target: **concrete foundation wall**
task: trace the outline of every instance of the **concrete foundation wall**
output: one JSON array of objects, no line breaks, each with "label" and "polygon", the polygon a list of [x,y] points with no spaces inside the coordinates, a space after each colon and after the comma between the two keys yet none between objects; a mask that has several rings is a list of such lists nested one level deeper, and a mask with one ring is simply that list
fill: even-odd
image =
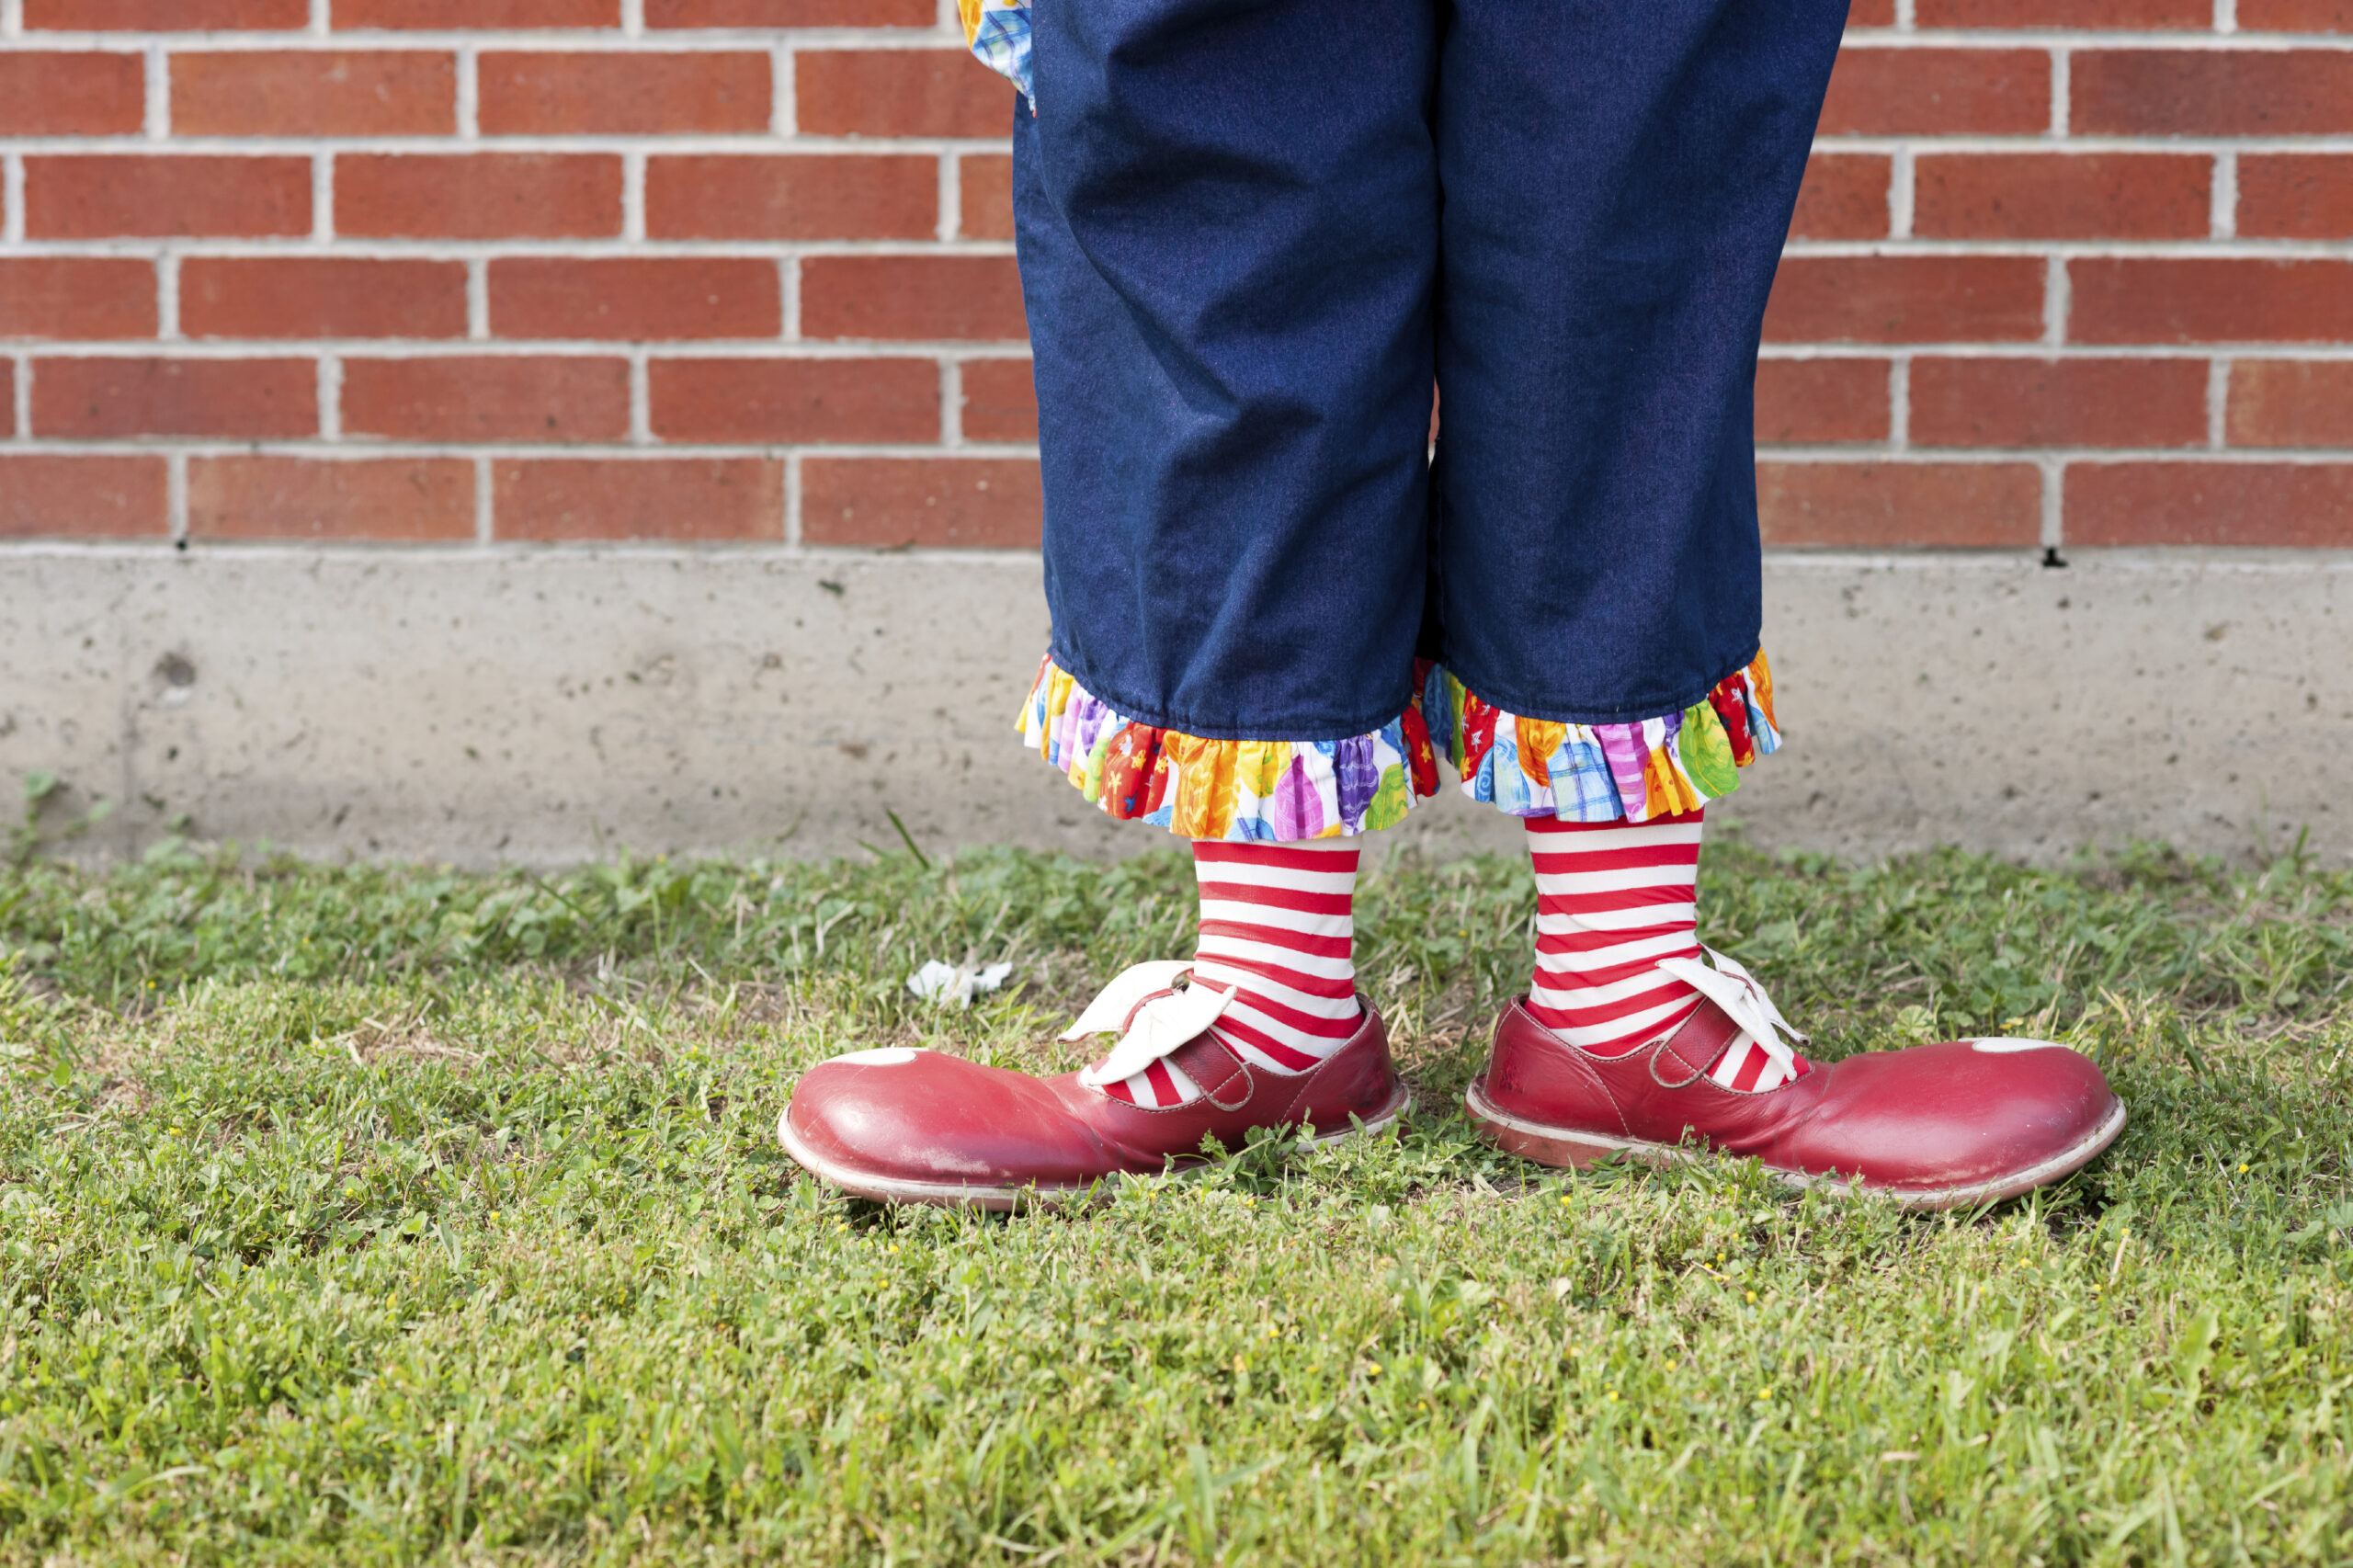
[{"label": "concrete foundation wall", "polygon": [[[74,853],[133,855],[170,834],[274,844],[311,856],[551,864],[630,848],[824,856],[897,843],[889,810],[928,848],[1006,841],[1103,855],[1158,843],[1157,832],[1108,823],[1018,746],[1011,725],[1047,634],[1036,556],[1024,553],[847,554],[756,551],[252,549],[188,552],[31,546],[0,549],[0,790],[38,770],[65,781],[42,813],[53,835],[105,798],[118,809],[70,845]],[[1726,808],[1758,841],[1863,855],[1947,841],[2040,859],[2142,836],[2230,856],[2284,846],[2301,828],[2331,863],[2353,848],[2353,552],[2080,552],[2062,570],[2014,554],[1782,554],[1768,560],[1767,637],[1790,746],[1756,767]],[[1514,825],[1449,788],[1399,835],[1442,849],[1514,845]]]}]

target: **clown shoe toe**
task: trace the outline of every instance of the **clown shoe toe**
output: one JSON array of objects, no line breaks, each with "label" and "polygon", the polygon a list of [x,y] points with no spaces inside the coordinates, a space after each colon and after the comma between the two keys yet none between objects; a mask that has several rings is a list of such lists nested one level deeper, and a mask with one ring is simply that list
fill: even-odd
[{"label": "clown shoe toe", "polygon": [[[820,1063],[801,1077],[780,1119],[778,1134],[788,1154],[812,1173],[856,1196],[880,1200],[1000,1210],[1083,1198],[1111,1177],[1198,1167],[1205,1137],[1238,1148],[1252,1129],[1309,1126],[1325,1139],[1386,1127],[1401,1119],[1411,1100],[1391,1061],[1382,1022],[1367,1002],[1355,1033],[1316,1066],[1297,1074],[1276,1074],[1245,1062],[1209,1028],[1233,994],[1174,983],[1189,965],[1175,962],[1140,965],[1117,978],[1063,1039],[1115,1031],[1122,1037],[1105,1061],[1083,1072],[1042,1078],[908,1047],[860,1051]],[[1115,1091],[1139,1074],[1170,1091],[1151,1106]]]},{"label": "clown shoe toe", "polygon": [[1785,1181],[1842,1193],[1879,1192],[1907,1207],[1949,1210],[2019,1194],[2076,1172],[2107,1148],[2125,1125],[2126,1111],[2095,1064],[2076,1051],[2051,1042],[2014,1039],[1964,1039],[1812,1064],[1764,1092],[1731,1088],[1710,1072],[1756,1040],[1786,1062],[1791,1055],[1773,1034],[1790,1031],[1746,972],[1721,959],[1716,971],[1690,960],[1668,960],[1710,976],[1699,1009],[1674,1033],[1629,1053],[1607,1057],[1579,1049],[1537,1021],[1516,1001],[1498,1020],[1490,1061],[1467,1091],[1465,1105],[1488,1142],[1545,1165],[1581,1166],[1615,1154],[1664,1161],[1704,1151],[1756,1159]]}]

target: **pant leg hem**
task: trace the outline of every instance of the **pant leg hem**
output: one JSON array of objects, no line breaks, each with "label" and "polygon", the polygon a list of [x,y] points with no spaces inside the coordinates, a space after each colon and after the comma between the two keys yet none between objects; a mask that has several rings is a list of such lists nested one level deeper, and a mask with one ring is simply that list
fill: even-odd
[{"label": "pant leg hem", "polygon": [[1576,822],[1641,821],[1693,811],[1736,790],[1740,771],[1783,744],[1774,712],[1769,666],[1761,649],[1745,665],[1718,682],[1700,700],[1681,709],[1627,722],[1584,724],[1523,718],[1483,701],[1441,665],[1425,665],[1420,708],[1438,745],[1456,766],[1465,795],[1518,817],[1551,816]]},{"label": "pant leg hem", "polygon": [[1416,690],[1397,718],[1368,733],[1332,741],[1229,740],[1197,736],[1122,716],[1085,689],[1048,654],[1023,705],[1017,726],[1025,742],[1108,816],[1165,826],[1185,838],[1284,842],[1352,835],[1399,824],[1415,802],[1437,793],[1437,758]]}]

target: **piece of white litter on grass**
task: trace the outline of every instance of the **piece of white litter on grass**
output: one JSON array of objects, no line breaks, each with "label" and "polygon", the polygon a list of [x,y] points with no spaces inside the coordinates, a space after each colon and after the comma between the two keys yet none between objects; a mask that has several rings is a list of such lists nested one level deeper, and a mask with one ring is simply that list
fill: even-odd
[{"label": "piece of white litter on grass", "polygon": [[909,990],[919,997],[943,1002],[952,997],[959,1006],[969,1008],[976,993],[996,991],[1011,974],[1013,966],[1006,961],[981,968],[956,967],[936,960],[926,962],[907,983]]}]

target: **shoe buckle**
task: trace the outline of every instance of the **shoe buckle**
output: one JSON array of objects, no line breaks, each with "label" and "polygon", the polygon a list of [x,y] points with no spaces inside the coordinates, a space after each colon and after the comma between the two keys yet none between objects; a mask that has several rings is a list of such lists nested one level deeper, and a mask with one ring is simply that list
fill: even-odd
[{"label": "shoe buckle", "polygon": [[1649,1074],[1655,1085],[1664,1089],[1675,1091],[1690,1086],[1706,1074],[1706,1064],[1691,1069],[1688,1075],[1679,1082],[1670,1083],[1659,1076],[1658,1063],[1661,1057],[1670,1055],[1680,1064],[1689,1067],[1690,1063],[1672,1048],[1684,1031],[1680,1028],[1659,1041],[1650,1053],[1647,1064]]}]

